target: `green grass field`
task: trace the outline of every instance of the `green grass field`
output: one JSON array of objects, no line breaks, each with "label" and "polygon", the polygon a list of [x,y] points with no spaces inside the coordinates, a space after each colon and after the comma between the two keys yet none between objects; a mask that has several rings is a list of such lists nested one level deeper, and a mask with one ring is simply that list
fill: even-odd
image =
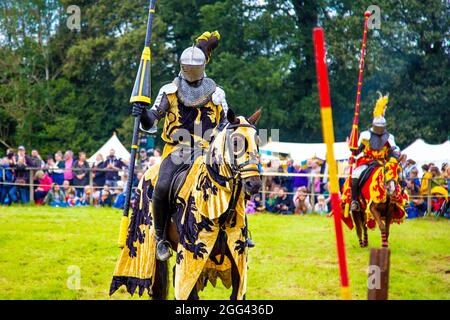
[{"label": "green grass field", "polygon": [[[111,276],[119,253],[116,243],[121,212],[113,209],[85,208],[58,209],[43,207],[0,207],[0,299],[131,299],[123,289],[110,298],[108,293]],[[315,215],[303,216],[279,216],[267,214],[249,215],[249,225],[257,246],[250,250],[247,299],[339,299],[339,283],[333,224],[333,219]],[[450,221],[432,218],[409,220],[402,225],[393,225],[391,231],[391,260],[390,299],[450,299]],[[367,299],[367,268],[370,250],[359,248],[355,233],[346,230],[345,236],[351,286],[354,299]],[[215,289],[209,285],[201,295],[201,299],[228,299],[230,292],[220,284]],[[79,267],[81,278],[80,287],[77,291],[68,287],[73,270]],[[376,247],[380,245],[379,231],[369,233],[370,245]],[[142,299],[149,298],[145,294]]]}]

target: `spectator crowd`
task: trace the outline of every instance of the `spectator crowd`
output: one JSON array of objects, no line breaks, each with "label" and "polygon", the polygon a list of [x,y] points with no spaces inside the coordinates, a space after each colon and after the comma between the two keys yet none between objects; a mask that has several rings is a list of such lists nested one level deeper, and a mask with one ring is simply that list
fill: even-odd
[{"label": "spectator crowd", "polygon": [[[246,212],[251,213],[267,211],[277,214],[305,214],[313,212],[321,214],[327,214],[331,211],[329,191],[329,181],[326,175],[328,171],[327,164],[320,159],[315,158],[302,163],[296,164],[291,160],[282,161],[275,159],[260,165],[260,171],[274,174],[265,177],[264,190],[250,199],[247,203]],[[414,160],[408,159],[401,163],[403,170],[403,178],[400,182],[407,193],[410,200],[407,206],[408,218],[423,217],[427,210],[427,201],[429,191],[431,196],[431,211],[437,215],[449,217],[450,207],[448,199],[448,191],[450,187],[450,167],[446,162],[440,168],[432,163],[421,165],[423,174],[419,178],[419,171]],[[340,176],[339,181],[341,189],[349,168],[346,162],[338,162],[338,169]],[[290,176],[285,174],[302,174],[302,176]]]},{"label": "spectator crowd", "polygon": [[[84,206],[88,205],[123,207],[128,178],[127,171],[129,159],[118,159],[113,148],[105,159],[99,152],[94,163],[88,163],[84,152],[79,152],[77,156],[70,150],[63,152],[59,151],[43,159],[37,150],[33,149],[29,155],[23,145],[16,150],[8,149],[6,155],[0,159],[0,205],[8,205],[14,203],[26,204],[30,202],[30,192],[33,192],[34,203],[62,207]],[[296,165],[292,159],[285,160],[273,159],[269,161],[260,161],[260,172],[269,174],[264,176],[264,190],[250,198],[246,204],[246,213],[252,213],[266,211],[277,214],[303,214],[312,213],[329,214],[331,210],[330,203],[327,163],[320,159],[314,158]],[[421,165],[422,174],[419,178],[419,171],[414,160],[410,159],[402,162],[403,172],[402,184],[411,199],[407,209],[408,217],[419,217],[424,215],[428,208],[428,193],[431,193],[431,210],[441,215],[448,215],[449,208],[448,193],[450,186],[450,167],[446,162],[440,168],[432,163]],[[161,152],[157,149],[151,150],[152,156],[144,149],[140,149],[136,163],[136,171],[132,187],[136,187],[146,168],[161,161]],[[338,162],[339,182],[342,188],[349,166],[344,162]],[[32,181],[34,188],[29,188]],[[302,174],[293,176],[287,174]]]},{"label": "spectator crowd", "polygon": [[[71,150],[67,150],[64,154],[60,151],[48,156],[44,160],[35,148],[28,154],[24,146],[19,146],[16,153],[13,149],[8,149],[5,157],[0,158],[0,205],[7,205],[15,203],[26,204],[30,202],[30,192],[33,192],[34,202],[39,205],[43,204],[60,207],[67,207],[93,205],[98,206],[111,206],[119,208],[123,208],[128,177],[127,172],[129,159],[120,159],[116,157],[114,148],[110,150],[109,154],[105,159],[99,152],[94,163],[88,164],[85,152],[79,152],[76,158]],[[153,150],[153,155],[149,156],[145,149],[141,149],[138,157],[134,179],[132,187],[136,187],[146,168],[160,161],[161,152],[157,149]],[[30,189],[30,182],[34,184]]]}]

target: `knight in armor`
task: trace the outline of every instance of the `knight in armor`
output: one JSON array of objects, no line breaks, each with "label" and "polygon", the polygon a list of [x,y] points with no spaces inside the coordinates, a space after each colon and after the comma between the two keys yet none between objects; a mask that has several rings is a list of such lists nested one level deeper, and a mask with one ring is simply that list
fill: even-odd
[{"label": "knight in armor", "polygon": [[359,137],[358,148],[354,153],[355,158],[362,153],[363,154],[357,159],[355,168],[352,175],[351,195],[352,193],[351,211],[360,211],[360,205],[358,201],[359,195],[359,180],[370,165],[375,163],[382,165],[388,160],[390,156],[394,156],[398,158],[400,155],[400,148],[396,145],[394,136],[386,130],[386,126],[385,111],[387,107],[388,100],[388,96],[383,96],[379,93],[380,96],[376,103],[373,114],[373,121],[370,129],[362,132]]},{"label": "knight in armor", "polygon": [[157,259],[163,261],[167,260],[171,256],[170,245],[165,236],[166,225],[170,216],[170,210],[169,195],[171,183],[176,172],[182,163],[192,161],[192,152],[195,148],[206,149],[211,139],[208,135],[225,122],[228,108],[224,90],[217,86],[214,80],[208,77],[205,72],[205,66],[210,60],[213,51],[219,44],[220,34],[216,31],[206,32],[196,39],[196,44],[185,49],[182,53],[179,60],[180,66],[180,74],[170,83],[162,86],[154,103],[150,110],[139,104],[134,104],[132,112],[133,116],[141,115],[140,129],[145,132],[152,133],[156,132],[156,123],[165,116],[163,131],[161,137],[166,143],[163,153],[157,181],[152,194],[152,206],[156,236],[157,248]]}]

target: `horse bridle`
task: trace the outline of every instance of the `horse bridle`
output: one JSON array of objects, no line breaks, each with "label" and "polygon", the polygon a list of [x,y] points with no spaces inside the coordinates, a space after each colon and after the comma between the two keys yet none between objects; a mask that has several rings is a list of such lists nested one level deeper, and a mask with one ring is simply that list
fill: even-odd
[{"label": "horse bridle", "polygon": [[[255,164],[250,160],[246,161],[238,165],[237,166],[234,160],[235,158],[232,142],[229,138],[228,140],[229,135],[227,133],[226,138],[226,145],[230,160],[233,159],[232,163],[229,164],[233,177],[230,177],[230,180],[237,176],[241,177],[240,176],[240,174],[244,172],[258,172],[260,171],[256,168],[245,168],[246,166],[250,164]],[[256,130],[256,126],[249,124],[243,124],[238,123],[234,124],[230,124],[225,127],[226,130],[233,130],[240,127],[247,127],[252,128]]]},{"label": "horse bridle", "polygon": [[[232,175],[231,177],[223,177],[227,180],[232,182],[231,196],[224,223],[221,226],[222,231],[227,224],[231,223],[231,221],[235,215],[237,202],[242,189],[241,172],[259,172],[258,168],[245,168],[248,164],[252,164],[250,160],[245,162],[238,165],[236,165],[234,160],[232,163],[228,164],[230,168]],[[225,138],[225,142],[227,150],[229,154],[230,160],[235,158],[232,142],[228,139],[229,135],[227,130],[227,134]],[[223,129],[229,130],[233,130],[240,127],[247,127],[252,128],[256,130],[256,126],[249,124],[243,124],[238,123],[234,124],[229,124]]]},{"label": "horse bridle", "polygon": [[[397,162],[388,161],[383,164],[383,182],[386,187],[387,180],[386,182],[386,165],[390,163],[395,164],[400,164]],[[401,190],[403,193],[404,189],[403,184],[399,181],[395,183],[399,185],[400,185]],[[403,180],[402,178],[401,180]]]}]

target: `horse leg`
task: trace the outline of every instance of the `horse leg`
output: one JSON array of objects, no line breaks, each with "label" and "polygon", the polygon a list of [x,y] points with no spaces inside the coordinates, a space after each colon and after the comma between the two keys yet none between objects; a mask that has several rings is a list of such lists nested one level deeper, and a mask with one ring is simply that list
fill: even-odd
[{"label": "horse leg", "polygon": [[[385,234],[383,239],[382,240],[382,247],[386,247],[386,249],[389,245],[389,242],[388,242],[390,226],[392,219],[393,215],[393,211],[394,209],[392,205],[390,205],[387,209],[385,225]],[[382,236],[383,238],[383,233]]]},{"label": "horse leg", "polygon": [[356,232],[359,240],[359,243],[360,247],[364,247],[364,244],[362,238],[362,228],[361,213],[360,211],[356,211],[353,213],[352,214],[355,225]]},{"label": "horse leg", "polygon": [[367,247],[369,243],[368,240],[368,233],[366,221],[366,216],[367,215],[363,214],[363,223],[364,239],[364,247]]},{"label": "horse leg", "polygon": [[168,269],[168,261],[162,261],[156,260],[156,267],[154,281],[152,287],[152,300],[163,300],[167,299],[168,289],[169,278]]},{"label": "horse leg", "polygon": [[239,271],[231,253],[229,248],[227,247],[226,255],[231,262],[232,268],[231,268],[232,288],[232,293],[230,297],[230,300],[237,300],[238,293],[240,282],[240,276]]},{"label": "horse leg", "polygon": [[382,220],[381,219],[381,212],[385,210],[382,210],[381,205],[376,205],[372,204],[371,207],[371,211],[375,219],[377,224],[379,227],[381,234],[382,242],[383,244],[386,238],[386,227]]}]

